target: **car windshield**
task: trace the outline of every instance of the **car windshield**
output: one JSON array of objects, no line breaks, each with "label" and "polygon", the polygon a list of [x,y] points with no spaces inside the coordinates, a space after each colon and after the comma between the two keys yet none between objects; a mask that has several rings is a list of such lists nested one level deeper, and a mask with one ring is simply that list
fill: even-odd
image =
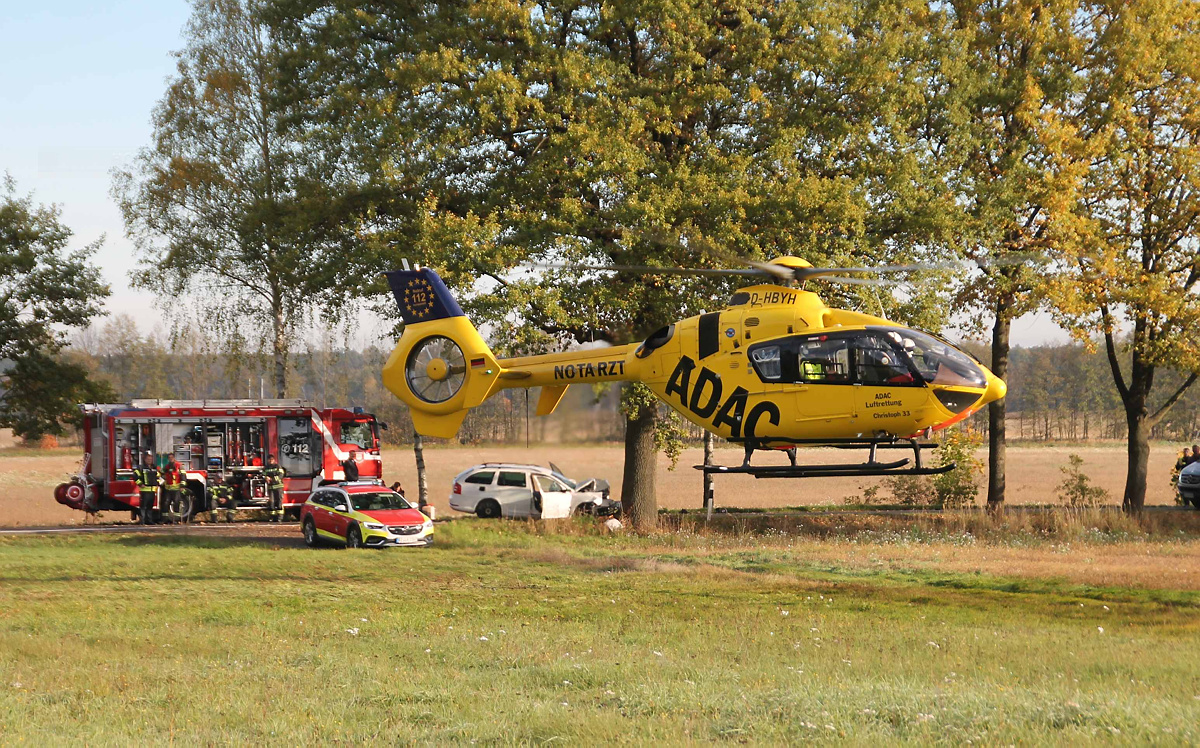
[{"label": "car windshield", "polygon": [[375,447],[377,442],[373,422],[354,421],[342,423],[340,431],[340,440],[342,444],[358,446],[363,449],[371,449]]},{"label": "car windshield", "polygon": [[558,466],[551,462],[550,465],[551,470],[555,478],[566,484],[569,488],[574,488],[578,486],[578,483],[572,479],[568,478]]},{"label": "car windshield", "polygon": [[398,494],[390,491],[367,492],[350,494],[350,498],[355,511],[397,510],[411,508],[410,504]]},{"label": "car windshield", "polygon": [[909,329],[889,329],[886,334],[906,352],[925,381],[934,384],[970,387],[987,387],[987,380],[979,366],[968,356],[947,343],[928,334]]}]

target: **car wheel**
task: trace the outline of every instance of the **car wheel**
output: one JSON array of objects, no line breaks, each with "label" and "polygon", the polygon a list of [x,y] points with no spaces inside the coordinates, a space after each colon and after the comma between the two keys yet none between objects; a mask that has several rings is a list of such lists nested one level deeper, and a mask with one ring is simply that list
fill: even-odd
[{"label": "car wheel", "polygon": [[479,518],[487,519],[500,517],[501,513],[500,505],[494,500],[489,499],[478,503],[476,509],[476,513]]},{"label": "car wheel", "polygon": [[347,533],[346,544],[347,548],[361,548],[363,545],[361,531],[357,525],[351,525]]},{"label": "car wheel", "polygon": [[303,527],[303,534],[306,545],[310,547],[317,547],[319,540],[316,530],[314,521],[310,518],[305,521]]}]

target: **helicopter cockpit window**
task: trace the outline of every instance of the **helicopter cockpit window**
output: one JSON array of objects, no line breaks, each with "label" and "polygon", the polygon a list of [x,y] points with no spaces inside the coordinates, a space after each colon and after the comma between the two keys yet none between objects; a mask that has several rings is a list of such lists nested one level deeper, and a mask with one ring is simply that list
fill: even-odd
[{"label": "helicopter cockpit window", "polygon": [[956,386],[982,388],[987,386],[987,380],[979,366],[968,356],[947,343],[927,334],[907,329],[893,329],[885,333],[908,354],[918,372],[928,383]]},{"label": "helicopter cockpit window", "polygon": [[777,382],[782,380],[781,349],[779,345],[772,345],[751,350],[750,357],[754,367],[762,381]]},{"label": "helicopter cockpit window", "polygon": [[856,381],[866,385],[914,385],[919,383],[895,347],[882,337],[874,334],[859,335],[854,339]]},{"label": "helicopter cockpit window", "polygon": [[827,383],[846,384],[850,382],[850,341],[845,338],[835,338],[824,335],[798,339],[796,349],[797,381],[804,383]]}]

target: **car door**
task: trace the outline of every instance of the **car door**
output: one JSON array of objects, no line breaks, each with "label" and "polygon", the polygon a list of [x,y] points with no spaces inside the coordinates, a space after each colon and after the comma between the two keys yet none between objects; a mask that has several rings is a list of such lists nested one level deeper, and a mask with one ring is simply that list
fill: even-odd
[{"label": "car door", "polygon": [[332,532],[332,521],[330,509],[331,496],[329,491],[319,491],[311,498],[311,515],[315,526],[319,531]]},{"label": "car door", "polygon": [[478,502],[482,499],[491,497],[493,492],[493,485],[495,478],[495,470],[482,470],[472,474],[463,480],[462,485],[460,502],[464,511],[473,511]]},{"label": "car door", "polygon": [[527,472],[519,470],[499,470],[493,494],[501,506],[503,516],[510,517],[532,517],[532,504],[533,492],[530,485]]},{"label": "car door", "polygon": [[552,477],[544,475],[532,475],[537,492],[535,499],[535,509],[541,519],[552,519],[570,517],[572,494],[560,483]]},{"label": "car door", "polygon": [[[340,537],[345,537],[349,523],[349,511],[351,508],[349,498],[343,491],[330,491],[330,507],[329,512],[331,519],[331,532]],[[337,507],[343,507],[346,511],[340,511]]]}]

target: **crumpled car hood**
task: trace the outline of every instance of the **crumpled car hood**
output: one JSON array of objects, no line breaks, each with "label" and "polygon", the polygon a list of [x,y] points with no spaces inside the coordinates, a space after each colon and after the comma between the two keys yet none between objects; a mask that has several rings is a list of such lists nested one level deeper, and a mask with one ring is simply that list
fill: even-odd
[{"label": "crumpled car hood", "polygon": [[579,483],[576,489],[577,492],[590,492],[601,493],[609,488],[609,484],[606,480],[594,478],[590,478]]}]

